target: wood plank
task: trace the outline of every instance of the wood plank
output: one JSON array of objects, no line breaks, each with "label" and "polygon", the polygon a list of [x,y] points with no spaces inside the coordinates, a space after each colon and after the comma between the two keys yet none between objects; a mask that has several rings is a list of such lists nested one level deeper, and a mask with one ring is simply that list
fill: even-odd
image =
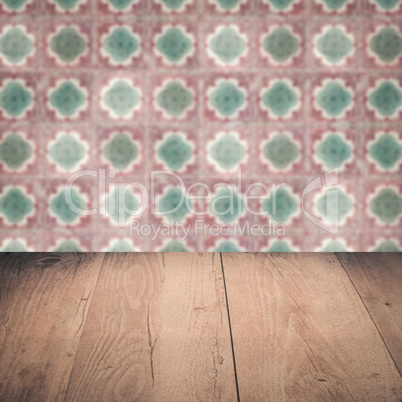
[{"label": "wood plank", "polygon": [[0,401],[54,401],[63,400],[81,333],[103,258],[103,254],[31,254],[1,254],[0,260]]},{"label": "wood plank", "polygon": [[151,400],[156,401],[189,401],[236,400],[236,388],[224,289],[219,254],[174,253],[144,254],[109,254],[100,275],[73,368],[66,400],[101,401]]},{"label": "wood plank", "polygon": [[347,272],[368,310],[383,338],[401,374],[402,371],[402,253],[337,253],[337,256]]},{"label": "wood plank", "polygon": [[389,354],[354,287],[334,254],[257,254],[253,255],[239,254],[223,254],[223,263],[227,289],[240,397],[242,401],[333,400],[360,400],[364,401],[397,400],[401,397],[401,380]]}]

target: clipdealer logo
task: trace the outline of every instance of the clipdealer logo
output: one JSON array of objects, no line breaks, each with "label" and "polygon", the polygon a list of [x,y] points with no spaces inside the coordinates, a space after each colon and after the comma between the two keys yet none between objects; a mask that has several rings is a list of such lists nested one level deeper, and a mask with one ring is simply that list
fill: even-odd
[{"label": "clipdealer logo", "polygon": [[[99,215],[118,215],[118,227],[129,227],[130,233],[139,233],[146,236],[167,233],[182,224],[172,221],[161,226],[151,227],[149,223],[142,223],[138,220],[146,211],[150,210],[151,215],[160,216],[169,215],[174,213],[185,205],[190,214],[197,217],[204,217],[212,214],[216,216],[228,213],[235,213],[236,206],[233,199],[237,194],[241,195],[244,207],[250,216],[267,216],[267,211],[252,208],[249,202],[270,198],[272,202],[271,218],[266,225],[253,225],[248,221],[242,224],[237,219],[230,225],[209,225],[202,219],[197,220],[197,223],[180,230],[186,234],[192,230],[196,234],[201,231],[209,231],[218,235],[231,235],[235,229],[237,234],[284,235],[285,225],[276,222],[275,217],[279,201],[276,196],[279,189],[286,187],[286,183],[272,184],[268,185],[256,181],[243,190],[241,170],[237,171],[236,184],[220,182],[214,184],[212,189],[204,182],[200,181],[192,184],[187,188],[183,180],[177,173],[170,171],[151,171],[149,188],[139,181],[125,182],[109,182],[117,177],[115,171],[98,170],[87,170],[76,172],[67,180],[64,190],[66,203],[72,212],[82,216]],[[301,209],[304,216],[316,226],[332,234],[337,234],[339,230],[339,191],[336,187],[339,183],[339,173],[338,168],[325,173],[324,181],[319,177],[306,184],[301,195]],[[156,178],[163,175],[171,180],[176,180],[175,186],[181,189],[181,200],[171,210],[157,211],[156,206]],[[98,191],[98,208],[84,210],[75,205],[72,196],[72,190],[77,181],[83,177],[95,179],[94,183]],[[315,216],[307,210],[306,198],[310,193],[325,189],[326,199],[326,215],[324,219]],[[212,195],[217,188],[226,188],[228,192],[228,209],[224,211],[217,210]],[[133,191],[137,193],[140,201],[138,207],[133,209],[125,202],[127,193]],[[208,206],[208,210],[195,210],[192,206],[192,201],[205,200]],[[118,207],[115,202],[104,203],[107,194],[118,192]],[[202,190],[204,194],[199,194],[196,190]],[[132,218],[127,221],[127,215]]]}]

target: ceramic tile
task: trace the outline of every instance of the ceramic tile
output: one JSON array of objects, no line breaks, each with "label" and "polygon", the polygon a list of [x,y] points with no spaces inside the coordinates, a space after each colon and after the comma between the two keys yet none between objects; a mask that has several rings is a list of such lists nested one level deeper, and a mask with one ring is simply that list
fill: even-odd
[{"label": "ceramic tile", "polygon": [[212,73],[205,75],[204,82],[203,104],[204,108],[204,120],[211,123],[218,122],[224,123],[231,122],[249,122],[252,116],[252,107],[254,95],[253,88],[251,84],[254,78],[252,74],[225,73],[227,74]]},{"label": "ceramic tile", "polygon": [[94,109],[95,117],[98,122],[111,123],[143,123],[147,117],[147,107],[148,95],[143,78],[140,74],[134,74],[129,71],[122,70],[117,73],[110,72],[98,75],[95,82],[95,102]]},{"label": "ceramic tile", "polygon": [[40,93],[40,88],[39,83],[41,78],[40,74],[23,72],[19,73],[13,72],[0,72],[0,123],[8,124],[16,122],[33,122],[37,121],[41,102]]},{"label": "ceramic tile", "polygon": [[400,49],[402,42],[402,22],[401,18],[394,18],[387,20],[376,18],[364,20],[364,41],[363,46],[364,66],[368,68],[388,69],[392,70],[401,68],[402,64],[402,55]]},{"label": "ceramic tile", "polygon": [[67,20],[54,18],[43,22],[42,33],[43,31],[43,64],[46,69],[83,69],[90,70],[92,66],[92,23],[90,19],[77,21],[73,18]]},{"label": "ceramic tile", "polygon": [[92,115],[92,105],[94,96],[92,83],[93,79],[91,74],[87,72],[59,72],[61,73],[44,75],[44,89],[42,110],[43,116],[43,120],[49,122],[67,123],[74,122],[90,122]]},{"label": "ceramic tile", "polygon": [[168,124],[166,123],[196,124],[199,120],[199,83],[197,74],[155,74],[150,77],[149,88],[149,98],[150,120],[155,123]]},{"label": "ceramic tile", "polygon": [[252,176],[253,172],[255,158],[254,157],[254,138],[255,127],[243,125],[235,125],[227,128],[219,124],[215,124],[210,126],[202,132],[203,146],[203,161],[202,176],[225,177],[236,176],[239,169],[248,177]]},{"label": "ceramic tile", "polygon": [[256,95],[256,101],[258,102],[257,113],[257,120],[264,123],[271,122],[294,123],[296,122],[301,123],[306,121],[306,80],[305,75],[298,73],[278,73],[271,75],[261,75],[258,79],[257,87],[260,89]]},{"label": "ceramic tile", "polygon": [[150,50],[148,40],[147,24],[139,21],[117,21],[114,19],[109,19],[105,21],[98,19],[96,22],[96,30],[97,38],[96,49],[97,65],[104,69],[126,69],[145,70],[148,64],[147,57]]},{"label": "ceramic tile", "polygon": [[151,160],[151,171],[169,170],[179,174],[182,177],[199,177],[200,159],[204,152],[200,152],[199,137],[199,130],[194,127],[180,127],[179,126],[157,126],[151,127],[148,135],[149,153]]},{"label": "ceramic tile", "polygon": [[148,54],[152,61],[154,69],[178,70],[183,70],[187,72],[196,70],[200,64],[200,50],[203,48],[199,41],[199,31],[198,20],[194,17],[181,18],[175,17],[174,19],[163,20],[162,24],[159,20],[152,22],[149,33],[149,44],[150,50]]},{"label": "ceramic tile", "polygon": [[7,177],[18,177],[22,178],[26,176],[36,176],[40,175],[39,164],[41,149],[41,130],[39,125],[16,124],[0,125],[0,176]]},{"label": "ceramic tile", "polygon": [[371,175],[392,176],[397,179],[401,177],[402,173],[402,132],[401,127],[390,124],[382,127],[370,128],[366,128],[364,139],[364,145],[362,162],[363,162],[366,169],[366,174]]},{"label": "ceramic tile", "polygon": [[307,23],[307,19],[303,18],[296,18],[280,20],[271,17],[271,18],[256,19],[254,22],[256,27],[255,43],[256,49],[256,61],[258,68],[273,71],[282,71],[290,69],[301,69],[306,68],[306,57],[308,48],[306,32]]},{"label": "ceramic tile", "polygon": [[252,68],[254,64],[255,46],[253,27],[255,23],[255,19],[244,18],[240,19],[232,18],[223,20],[214,18],[210,18],[205,20],[203,25],[202,38],[200,45],[204,69],[218,69],[231,71],[232,70],[246,70]]},{"label": "ceramic tile", "polygon": [[15,71],[22,70],[36,69],[39,65],[41,45],[40,43],[41,37],[41,33],[37,24],[27,17],[26,17],[13,21],[8,21],[3,24],[0,31],[0,70],[11,70]]},{"label": "ceramic tile", "polygon": [[338,126],[334,125],[328,125],[321,127],[310,127],[310,149],[309,158],[312,172],[319,172],[323,173],[335,168],[339,169],[341,176],[345,176],[358,174],[360,166],[359,163],[361,161],[360,148],[361,140],[365,141],[364,130],[356,126],[347,125]]},{"label": "ceramic tile", "polygon": [[350,18],[346,20],[341,18],[321,18],[323,19],[313,21],[310,27],[310,42],[308,48],[311,49],[311,67],[314,69],[324,69],[333,71],[356,70],[362,57],[361,53],[360,28],[362,22],[360,18]]},{"label": "ceramic tile", "polygon": [[310,100],[310,109],[311,113],[310,120],[317,121],[333,122],[338,121],[346,121],[350,122],[357,121],[360,115],[361,100],[360,87],[359,83],[361,78],[359,74],[353,73],[340,73],[338,74],[318,73],[311,76],[311,87],[309,96]]},{"label": "ceramic tile", "polygon": [[39,207],[40,205],[38,193],[38,189],[36,181],[25,179],[22,180],[17,177],[14,177],[5,181],[3,177],[0,181],[0,218],[2,229],[37,229],[40,222],[40,212]]},{"label": "ceramic tile", "polygon": [[96,126],[95,131],[95,139],[96,143],[95,156],[97,163],[97,167],[106,171],[112,171],[118,176],[128,176],[143,177],[147,172],[147,166],[148,154],[146,141],[147,129],[143,126],[113,125],[111,126]]},{"label": "ceramic tile", "polygon": [[306,126],[292,126],[285,124],[275,126],[267,125],[259,127],[256,134],[255,149],[255,157],[254,161],[258,175],[262,176],[266,174],[279,176],[288,175],[299,175],[306,172],[306,168],[305,163],[307,151],[306,150],[305,139],[307,135],[307,131]]},{"label": "ceramic tile", "polygon": [[60,177],[64,176],[68,178],[76,172],[82,170],[88,170],[95,167],[94,140],[92,134],[92,127],[87,124],[66,124],[62,125],[50,125],[42,126],[42,168],[47,177]]}]

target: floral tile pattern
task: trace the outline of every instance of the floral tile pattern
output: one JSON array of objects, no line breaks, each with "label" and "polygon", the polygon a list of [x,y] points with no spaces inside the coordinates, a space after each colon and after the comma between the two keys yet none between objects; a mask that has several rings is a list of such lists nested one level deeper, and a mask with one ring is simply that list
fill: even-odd
[{"label": "floral tile pattern", "polygon": [[[402,251],[402,0],[0,0],[0,251],[380,251]],[[204,223],[197,233],[193,232],[199,220]],[[134,185],[122,191],[121,183]],[[187,234],[179,230],[192,226]]]}]

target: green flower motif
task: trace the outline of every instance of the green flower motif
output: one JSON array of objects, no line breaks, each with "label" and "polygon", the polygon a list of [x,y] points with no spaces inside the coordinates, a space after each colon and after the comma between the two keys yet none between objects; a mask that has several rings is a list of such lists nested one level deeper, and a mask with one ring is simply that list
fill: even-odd
[{"label": "green flower motif", "polygon": [[298,1],[299,0],[263,0],[264,3],[269,5],[272,10],[283,12],[290,11],[293,7]]},{"label": "green flower motif", "polygon": [[81,87],[78,81],[73,79],[69,79],[67,80],[61,80],[56,84],[56,88],[49,91],[49,97],[48,106],[56,112],[56,116],[61,119],[65,119],[69,118],[74,119],[78,118],[80,113],[86,109],[88,105],[87,98],[87,92],[85,88]]},{"label": "green flower motif", "polygon": [[377,10],[378,9],[385,12],[391,11],[395,11],[396,9],[400,7],[401,1],[402,0],[369,0],[377,6]]},{"label": "green flower motif", "polygon": [[16,12],[23,11],[28,4],[32,2],[32,0],[0,0],[0,4],[2,4],[6,11]]},{"label": "green flower motif", "polygon": [[[327,192],[319,196],[316,200],[315,204],[317,212],[324,218],[327,222],[335,224],[336,223],[343,224],[348,216],[352,215],[354,211],[354,200],[340,188],[338,188],[338,193],[337,197],[327,197]],[[330,191],[334,191],[334,187]]]},{"label": "green flower motif", "polygon": [[317,0],[317,2],[322,4],[323,5],[325,10],[329,12],[340,12],[345,10],[347,4],[353,1],[354,0]]},{"label": "green flower motif", "polygon": [[324,117],[329,118],[342,118],[348,110],[353,107],[353,91],[345,87],[345,84],[339,80],[327,79],[321,88],[316,89],[315,94],[315,106],[320,110]]},{"label": "green flower motif", "polygon": [[88,147],[86,142],[81,141],[79,134],[72,132],[60,132],[56,139],[49,147],[49,159],[53,162],[63,171],[71,171],[78,168],[87,158]]},{"label": "green flower motif", "polygon": [[329,240],[331,241],[327,241],[325,245],[318,251],[322,252],[346,252],[350,251],[345,245],[344,241],[342,240]]},{"label": "green flower motif", "polygon": [[193,55],[195,50],[194,45],[194,38],[192,34],[187,33],[185,27],[169,25],[163,28],[163,33],[159,35],[155,38],[155,45],[154,50],[156,54],[161,56],[164,64],[171,65],[184,65],[189,57]]},{"label": "green flower motif", "polygon": [[80,6],[86,2],[86,0],[51,0],[49,1],[55,4],[58,11],[63,12],[73,12],[77,11]]},{"label": "green flower motif", "polygon": [[181,133],[175,133],[167,133],[164,138],[156,147],[156,153],[158,157],[164,164],[167,168],[171,170],[180,171],[184,169],[193,156],[193,147],[186,139],[185,134]]},{"label": "green flower motif", "polygon": [[176,12],[180,12],[184,10],[187,5],[192,3],[193,0],[156,0],[158,3],[162,5],[163,11],[168,12],[172,12],[172,11]]},{"label": "green flower motif", "polygon": [[107,252],[134,252],[136,251],[134,247],[132,245],[130,241],[123,239],[121,240],[115,240],[112,244],[107,250]]},{"label": "green flower motif", "polygon": [[31,142],[27,141],[25,137],[21,133],[15,132],[9,132],[0,143],[0,160],[5,166],[7,170],[16,171],[20,171],[26,169],[26,163],[32,158],[33,154],[33,147]]},{"label": "green flower motif", "polygon": [[163,252],[187,252],[189,251],[187,247],[181,242],[177,240],[172,240],[174,241],[171,241],[163,247],[160,251]]},{"label": "green flower motif", "polygon": [[391,240],[384,240],[378,244],[372,251],[375,252],[401,252],[402,250],[395,241]]},{"label": "green flower motif", "polygon": [[224,12],[237,12],[241,4],[246,2],[246,0],[209,0],[209,2],[215,5],[219,11]]},{"label": "green flower motif", "polygon": [[291,247],[287,241],[281,240],[276,240],[264,251],[267,252],[293,252],[296,250],[295,249]]},{"label": "green flower motif", "polygon": [[33,91],[29,88],[27,88],[25,84],[22,80],[16,79],[11,79],[5,81],[4,85],[0,88],[0,108],[3,113],[4,117],[9,118],[15,118],[19,119],[24,117],[29,110],[33,108],[34,103],[33,96]]},{"label": "green flower motif", "polygon": [[222,79],[217,81],[214,87],[209,88],[208,93],[208,108],[215,113],[216,117],[223,119],[229,118],[230,120],[238,117],[239,113],[247,107],[247,94],[245,90],[241,88],[236,80],[226,79]]},{"label": "green flower motif", "polygon": [[290,190],[284,187],[280,187],[276,192],[272,194],[270,198],[265,199],[262,204],[263,211],[266,212],[269,217],[276,221],[280,223],[285,223],[290,221],[299,211],[299,203],[297,198],[292,194]]},{"label": "green flower motif", "polygon": [[137,57],[140,53],[140,40],[139,36],[133,33],[128,27],[122,26],[116,26],[111,28],[108,34],[103,36],[101,42],[101,54],[106,58],[111,65],[118,66],[125,66],[131,64],[134,57]]},{"label": "green flower motif", "polygon": [[142,104],[142,93],[140,89],[134,87],[130,81],[122,79],[114,79],[110,84],[103,88],[101,96],[101,107],[108,113],[110,118],[115,119],[129,119],[133,117],[134,113],[140,109]]},{"label": "green flower motif", "polygon": [[31,197],[27,196],[25,192],[20,187],[12,186],[7,189],[5,189],[3,193],[0,197],[0,214],[4,217],[7,224],[23,225],[28,217],[34,213],[34,204]]},{"label": "green flower motif", "polygon": [[124,187],[123,189],[117,188],[111,193],[106,197],[105,203],[106,211],[110,218],[113,223],[117,225],[125,224],[130,218],[139,214],[141,203],[137,196],[130,191],[125,191]]},{"label": "green flower motif", "polygon": [[80,33],[79,28],[72,26],[68,26],[66,27],[62,27],[56,34],[51,37],[49,44],[49,50],[56,58],[56,62],[63,65],[68,64],[72,65],[78,63],[81,56],[87,53],[87,39]]},{"label": "green flower motif", "polygon": [[402,37],[396,27],[392,26],[385,26],[387,27],[382,27],[373,35],[369,41],[369,52],[374,56],[377,63],[382,64],[392,64],[398,61],[402,54]]},{"label": "green flower motif", "polygon": [[[63,187],[57,194],[52,197],[49,204],[50,214],[54,216],[61,224],[67,225],[71,225],[78,224],[81,218],[81,216],[76,212],[72,210],[66,200],[67,192],[66,194]],[[83,195],[81,195],[75,188],[71,188],[71,200],[73,205],[77,208],[82,210],[86,210],[87,206],[87,202]]]},{"label": "green flower motif", "polygon": [[400,163],[402,163],[402,144],[400,140],[399,142],[396,134],[383,132],[378,134],[376,140],[371,143],[368,147],[368,154],[370,159],[373,160],[380,169],[386,171],[392,171],[397,168]]},{"label": "green flower motif", "polygon": [[51,251],[54,252],[68,253],[77,252],[82,252],[84,251],[75,240],[64,240],[55,248]]},{"label": "green flower motif", "polygon": [[157,204],[157,212],[165,217],[166,220],[177,222],[182,222],[190,212],[187,206],[192,207],[192,202],[180,188],[170,187],[160,199]]},{"label": "green flower motif", "polygon": [[15,240],[6,241],[6,243],[0,250],[2,252],[27,252],[29,251],[25,244],[22,240],[17,239]]},{"label": "green flower motif", "polygon": [[345,164],[351,160],[353,156],[353,149],[351,144],[345,139],[343,134],[334,132],[332,133],[328,133],[324,136],[322,140],[316,143],[315,148],[315,158],[317,158],[319,163],[323,165],[326,170],[334,169],[338,167],[341,168],[345,166]]},{"label": "green flower motif", "polygon": [[369,204],[369,211],[383,224],[393,224],[397,223],[399,217],[402,213],[402,197],[396,192],[394,188],[390,187],[384,187],[373,197]]},{"label": "green flower motif", "polygon": [[139,149],[138,145],[134,142],[129,134],[124,132],[117,132],[112,135],[112,137],[102,146],[103,156],[111,166],[112,168],[120,171],[129,170],[133,165],[139,158]]},{"label": "green flower motif", "polygon": [[291,168],[292,164],[299,159],[300,155],[300,145],[293,140],[291,135],[287,133],[281,132],[282,133],[277,133],[272,136],[269,141],[266,142],[262,148],[262,154],[263,160],[268,161],[271,166],[276,170],[280,170],[282,171]]},{"label": "green flower motif", "polygon": [[291,117],[294,111],[298,110],[301,106],[300,97],[300,90],[294,87],[290,81],[286,80],[279,80],[270,84],[268,88],[264,88],[261,92],[261,104],[262,109],[267,111],[271,119],[281,119],[279,118],[287,119]]},{"label": "green flower motif", "polygon": [[383,80],[377,85],[375,89],[369,92],[368,101],[370,108],[374,109],[375,112],[378,118],[396,118],[398,114],[402,108],[402,92],[396,82],[392,80]]},{"label": "green flower motif", "polygon": [[218,168],[223,171],[230,171],[238,168],[240,164],[246,160],[247,156],[247,148],[245,144],[239,140],[239,135],[235,132],[222,132],[217,134],[216,139],[212,142],[210,144],[208,148],[208,158],[213,164],[217,164]]},{"label": "green flower motif", "polygon": [[25,27],[21,25],[22,26],[8,26],[3,28],[3,32],[0,36],[0,58],[3,63],[10,66],[17,65],[24,65],[26,62],[28,57],[34,53],[35,49],[34,45],[35,41],[33,36],[28,34]]},{"label": "green flower motif", "polygon": [[285,65],[292,62],[293,58],[298,55],[301,49],[300,38],[294,34],[290,27],[283,26],[276,26],[270,33],[263,37],[261,45],[263,54],[268,57],[271,63],[276,64]]},{"label": "green flower motif", "polygon": [[235,25],[231,25],[229,26],[220,26],[216,29],[215,33],[209,36],[207,40],[207,53],[218,65],[223,66],[234,65],[238,64],[241,57],[245,56],[248,52],[248,47],[247,45],[248,41],[247,36],[241,33],[239,27]]},{"label": "green flower motif", "polygon": [[348,56],[352,55],[354,51],[354,40],[352,36],[347,33],[344,26],[336,26],[334,27],[331,26],[324,28],[324,32],[316,36],[314,40],[314,52],[317,58],[321,60],[324,65],[339,65],[344,64]]},{"label": "green flower motif", "polygon": [[216,252],[240,252],[244,251],[233,241],[229,240],[223,240],[225,241],[221,241],[213,251]]},{"label": "green flower motif", "polygon": [[234,223],[244,212],[244,202],[242,197],[235,192],[230,190],[225,187],[218,191],[216,195],[212,198],[210,206],[210,210],[215,217],[221,222],[228,224]]},{"label": "green flower motif", "polygon": [[162,89],[158,90],[156,96],[156,107],[162,111],[165,118],[170,119],[183,119],[187,113],[194,105],[194,92],[186,86],[185,83],[179,80],[164,82]]},{"label": "green flower motif", "polygon": [[132,5],[138,3],[139,0],[101,0],[108,5],[112,12],[113,11],[118,12],[127,11],[128,9],[132,7]]}]

